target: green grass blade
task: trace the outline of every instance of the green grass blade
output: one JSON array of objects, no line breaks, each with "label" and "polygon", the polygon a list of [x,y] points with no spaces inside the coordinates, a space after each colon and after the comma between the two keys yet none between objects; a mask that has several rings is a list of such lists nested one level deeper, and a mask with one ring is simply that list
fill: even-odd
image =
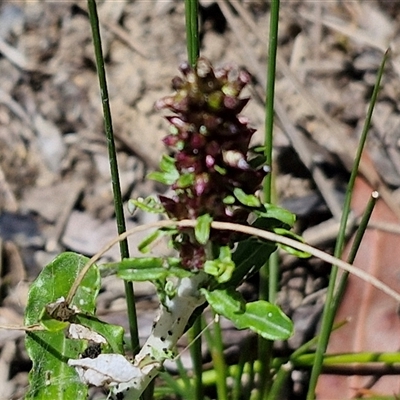
[{"label": "green grass blade", "polygon": [[199,42],[198,19],[198,0],[185,0],[186,31],[186,35],[187,49],[189,62],[193,68],[199,56]]},{"label": "green grass blade", "polygon": [[193,386],[191,399],[196,400],[203,400],[203,384],[202,380],[203,366],[201,349],[202,345],[201,335],[202,327],[202,319],[200,315],[195,321],[193,325],[189,331],[190,347],[190,351],[193,367],[193,372],[194,378],[192,382]]},{"label": "green grass blade", "polygon": [[[214,319],[212,334],[208,329],[204,331],[204,333],[211,355],[215,372],[217,395],[218,400],[228,400],[228,391],[227,382],[228,372],[228,368],[225,362],[223,343],[222,332],[220,324],[219,319]],[[214,318],[216,315],[214,312]]]},{"label": "green grass blade", "polygon": [[[95,0],[88,0],[88,4],[89,16],[92,32],[99,83],[103,108],[104,124],[108,150],[115,210],[118,234],[125,232],[126,228],[121,191],[117,159],[114,138],[108,91],[101,42],[98,14]],[[131,282],[124,282],[128,314],[132,349],[135,354],[139,349],[139,339],[133,285]],[[121,258],[129,258],[129,252],[127,239],[120,241],[120,248]]]},{"label": "green grass blade", "polygon": [[[358,228],[355,235],[349,254],[347,260],[348,263],[353,263],[356,256],[358,250],[360,246],[370,218],[376,203],[379,197],[378,192],[374,191],[371,195],[366,208],[364,212]],[[343,270],[333,301],[333,308],[337,310],[344,294],[347,283],[349,272]]]},{"label": "green grass blade", "polygon": [[[160,386],[155,389],[155,396],[157,399],[159,393],[162,389],[164,393],[166,392],[170,395],[172,391],[175,395],[177,395],[188,400],[191,400],[190,393],[191,388],[190,387],[183,387],[167,372],[161,372],[159,375],[165,382],[168,386],[170,390],[167,391],[165,386],[160,387]],[[163,393],[163,397],[160,398],[165,398]]]},{"label": "green grass blade", "polygon": [[[199,39],[198,16],[198,0],[185,0],[186,35],[186,39],[188,58],[190,65],[194,67],[199,56]],[[194,380],[194,389],[192,398],[198,400],[203,400],[202,367],[201,342],[200,331],[201,333],[201,318],[198,317],[190,330],[190,337],[195,341],[190,348],[190,351],[193,364]]]},{"label": "green grass blade", "polygon": [[[379,70],[377,80],[372,95],[363,129],[357,150],[353,167],[347,188],[339,233],[334,252],[335,257],[340,258],[343,250],[348,217],[350,213],[350,204],[355,182],[357,175],[362,153],[370,126],[372,115],[379,91],[385,64],[387,60],[389,52],[387,51],[384,56]],[[313,400],[316,386],[321,370],[324,356],[328,343],[337,307],[333,302],[337,276],[338,272],[338,268],[334,265],[332,269],[326,298],[326,302],[323,313],[320,336],[317,347],[316,352],[315,362],[312,370],[307,398],[307,400]]]},{"label": "green grass blade", "polygon": [[[362,364],[371,363],[384,363],[388,365],[400,363],[400,352],[358,352],[356,353],[350,353],[332,354],[324,356],[324,366],[331,366],[343,364],[349,364],[358,363]],[[304,354],[296,358],[293,363],[295,367],[304,367],[313,365],[314,361],[314,354]]]},{"label": "green grass blade", "polygon": [[[275,84],[276,68],[276,61],[278,42],[277,38],[278,34],[279,13],[280,1],[278,0],[271,0],[269,39],[268,60],[266,95],[265,140],[264,146],[266,148],[264,153],[268,163],[272,163],[273,133],[274,111]],[[271,194],[272,184],[272,179],[271,174],[268,174],[264,182],[264,194],[266,203],[270,203],[272,198]]]},{"label": "green grass blade", "polygon": [[[265,143],[265,156],[268,163],[272,164],[273,133],[274,111],[275,82],[276,72],[276,60],[278,41],[277,41],[280,1],[278,0],[271,0],[269,40],[266,94]],[[260,270],[260,291],[259,295],[260,299],[264,300],[268,299],[271,303],[275,303],[279,278],[277,257],[276,254],[270,257],[268,263]],[[258,358],[261,362],[260,381],[258,397],[260,400],[266,397],[271,381],[270,370],[270,366],[272,354],[272,342],[266,340],[260,337],[259,342],[259,351]],[[264,195],[266,203],[270,203],[272,199],[272,175],[271,173],[266,176],[264,183]]]},{"label": "green grass blade", "polygon": [[252,347],[254,347],[254,339],[251,334],[245,339],[243,347],[239,355],[239,360],[237,366],[231,366],[230,369],[231,375],[233,379],[232,400],[236,400],[245,399],[243,392],[245,381],[247,381],[247,385],[254,388],[254,381],[249,382],[249,375],[245,374],[245,370],[252,357],[253,350]]},{"label": "green grass blade", "polygon": [[[180,379],[180,382],[184,383],[179,386],[183,387],[181,396],[186,396],[189,400],[193,400],[193,392],[192,388],[193,388],[192,384],[191,379],[188,375],[188,373],[180,357],[176,358],[176,363]],[[177,384],[179,385],[179,381]]]}]

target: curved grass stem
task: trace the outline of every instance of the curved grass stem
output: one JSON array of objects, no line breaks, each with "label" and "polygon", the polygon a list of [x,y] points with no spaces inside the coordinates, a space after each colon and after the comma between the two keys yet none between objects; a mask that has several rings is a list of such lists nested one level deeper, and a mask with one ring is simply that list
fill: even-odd
[{"label": "curved grass stem", "polygon": [[[346,262],[309,245],[302,243],[290,238],[271,232],[249,226],[225,222],[214,221],[210,224],[212,229],[233,231],[249,235],[273,242],[280,243],[298,250],[302,252],[310,254],[330,264],[335,265],[339,268],[349,272],[372,285],[400,303],[400,294],[373,276],[358,268]],[[115,245],[121,241],[132,235],[146,230],[159,228],[172,227],[193,228],[197,225],[197,220],[184,220],[180,221],[164,220],[135,227],[119,235],[105,245],[102,250],[94,255],[86,264],[82,269],[71,288],[67,298],[73,298],[79,286],[90,267],[94,264],[108,251]]]}]

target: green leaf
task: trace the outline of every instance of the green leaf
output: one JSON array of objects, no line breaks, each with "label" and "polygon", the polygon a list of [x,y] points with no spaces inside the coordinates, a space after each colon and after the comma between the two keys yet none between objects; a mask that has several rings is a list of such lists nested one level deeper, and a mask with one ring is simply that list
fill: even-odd
[{"label": "green leaf", "polygon": [[217,165],[214,165],[214,170],[219,173],[219,174],[224,176],[225,175],[227,174],[227,170],[224,168]]},{"label": "green leaf", "polygon": [[183,174],[176,180],[176,184],[178,188],[183,189],[193,185],[193,184],[195,180],[195,174],[193,173],[185,173],[187,174]]},{"label": "green leaf", "polygon": [[45,328],[47,331],[52,332],[62,331],[63,330],[69,326],[69,322],[64,321],[60,321],[55,319],[49,315],[45,308],[44,308],[41,315],[39,319],[40,321],[41,326]]},{"label": "green leaf", "polygon": [[261,203],[259,199],[255,195],[247,194],[241,189],[239,188],[235,188],[234,190],[234,194],[240,203],[249,207],[260,207]]},{"label": "green leaf", "polygon": [[235,264],[231,258],[231,251],[229,246],[222,246],[220,250],[219,258],[214,260],[209,260],[205,262],[204,267],[204,271],[209,274],[216,277],[218,283],[223,283],[229,281],[235,268]]},{"label": "green leaf", "polygon": [[143,253],[146,253],[150,251],[152,243],[166,235],[170,235],[176,233],[176,229],[170,229],[166,228],[168,229],[158,229],[148,235],[138,246],[138,250]]},{"label": "green leaf", "polygon": [[175,183],[179,177],[179,175],[178,171],[174,172],[167,172],[153,171],[147,175],[147,178],[161,183],[167,185],[171,185]]},{"label": "green leaf", "polygon": [[122,279],[130,281],[152,281],[164,279],[170,276],[175,276],[181,278],[186,277],[191,275],[191,273],[181,267],[178,259],[172,257],[166,259],[154,257],[139,257],[135,258],[125,259],[119,262],[104,265],[107,267],[111,267],[117,270],[117,276]]},{"label": "green leaf", "polygon": [[157,213],[161,213],[165,212],[165,208],[161,205],[159,201],[152,196],[150,196],[144,199],[142,198],[134,199],[130,199],[128,203],[128,208],[132,215],[136,208],[138,208],[146,212]]},{"label": "green leaf", "polygon": [[[293,227],[296,220],[296,216],[289,211],[278,206],[271,204],[262,204],[262,208],[253,211],[256,216],[262,218],[273,219],[277,220],[281,222],[289,227]],[[271,229],[275,226],[271,226],[270,229]]]},{"label": "green leaf", "polygon": [[152,172],[147,175],[148,179],[152,179],[167,185],[171,185],[179,179],[180,175],[175,165],[175,160],[174,158],[164,154],[161,159],[160,166],[161,172],[157,171]]},{"label": "green leaf", "polygon": [[[277,245],[288,253],[295,256],[299,258],[307,258],[311,257],[311,254],[294,248],[280,243]],[[281,228],[277,228],[273,231],[277,234],[294,239],[302,243],[304,243],[304,241],[302,237],[298,235],[291,231]]]},{"label": "green leaf", "polygon": [[[60,399],[72,399],[76,400],[87,399],[87,386],[80,382],[79,378],[74,368],[68,366],[67,361],[71,358],[78,358],[87,346],[86,341],[67,339],[63,331],[49,332],[44,330],[37,332],[27,332],[26,341],[26,349],[32,361],[32,368],[29,375],[30,387],[25,399],[39,400]],[[51,303],[55,303],[61,298],[67,296],[71,287],[82,268],[87,262],[88,258],[72,253],[63,253],[43,269],[40,274],[30,287],[25,315],[24,324],[29,325],[40,323],[40,317],[44,315],[43,310]],[[96,266],[92,266],[89,270],[78,289],[71,305],[76,307],[83,313],[94,313],[96,298],[100,289],[100,275]]]},{"label": "green leaf", "polygon": [[266,339],[273,340],[286,340],[293,334],[293,324],[290,319],[286,316],[278,306],[272,304],[262,300],[246,304],[240,294],[232,288],[229,289],[209,291],[202,288],[202,292],[205,296],[208,302],[216,313],[222,315],[233,322],[238,329],[250,329]]},{"label": "green leaf", "polygon": [[105,266],[117,267],[118,270],[135,269],[141,269],[158,268],[163,267],[164,263],[164,259],[159,257],[137,257],[133,258],[123,259],[122,261],[108,264]]},{"label": "green leaf", "polygon": [[230,286],[237,287],[242,281],[246,277],[250,274],[254,274],[266,263],[270,256],[276,249],[277,245],[271,242],[262,241],[253,237],[240,242],[232,255],[232,259],[236,267],[228,284]]},{"label": "green leaf", "polygon": [[165,279],[168,275],[168,271],[164,268],[149,268],[145,270],[138,270],[132,269],[119,271],[117,274],[118,277],[124,280],[131,281],[152,281],[156,280]]},{"label": "green leaf", "polygon": [[175,165],[175,160],[173,157],[166,155],[168,154],[163,154],[160,163],[160,169],[164,172],[172,172],[177,171]]},{"label": "green leaf", "polygon": [[229,319],[233,322],[235,315],[243,314],[245,311],[246,304],[243,298],[239,292],[232,288],[229,288],[225,290],[217,290],[209,291],[206,289],[201,289],[202,294],[204,294],[207,301],[216,313],[225,317]]},{"label": "green leaf", "polygon": [[199,243],[203,245],[206,244],[209,239],[211,224],[213,220],[213,219],[209,214],[206,214],[202,215],[197,218],[197,222],[194,230],[196,239]]},{"label": "green leaf", "polygon": [[279,307],[266,301],[260,300],[246,304],[246,311],[240,321],[240,325],[237,327],[249,328],[266,339],[273,340],[287,340],[293,333],[293,323],[283,312]]},{"label": "green leaf", "polygon": [[110,324],[100,320],[96,317],[91,315],[77,314],[74,318],[74,323],[82,325],[86,327],[99,334],[105,338],[109,346],[112,353],[124,354],[124,329],[122,326]]},{"label": "green leaf", "polygon": [[226,196],[223,200],[223,203],[229,205],[231,205],[235,203],[236,201],[235,197],[230,195]]}]

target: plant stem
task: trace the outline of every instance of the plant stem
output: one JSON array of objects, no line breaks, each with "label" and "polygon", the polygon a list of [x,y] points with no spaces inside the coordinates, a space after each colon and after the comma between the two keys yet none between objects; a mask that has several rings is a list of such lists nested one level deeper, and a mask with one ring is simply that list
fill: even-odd
[{"label": "plant stem", "polygon": [[247,361],[249,357],[248,357],[250,349],[250,343],[249,339],[247,339],[244,346],[243,351],[240,352],[239,357],[238,365],[233,377],[234,378],[232,394],[232,400],[240,400],[242,397],[242,380],[245,366]]},{"label": "plant stem", "polygon": [[189,338],[191,343],[190,350],[193,367],[194,381],[193,379],[194,391],[192,388],[193,395],[190,396],[191,399],[196,400],[203,400],[203,393],[202,374],[203,370],[202,365],[202,355],[201,351],[202,341],[201,339],[202,323],[201,317],[199,315],[196,319],[193,325],[189,331]]},{"label": "plant stem", "polygon": [[[275,82],[276,70],[277,40],[280,0],[271,0],[269,39],[266,97],[265,140],[264,144],[265,148],[265,155],[268,163],[272,165],[273,133],[274,111]],[[263,266],[260,272],[260,299],[268,299],[271,303],[275,302],[279,279],[277,255],[272,254],[267,264]],[[259,376],[259,391],[258,400],[265,399],[271,383],[270,366],[272,355],[272,342],[259,337],[259,351],[258,358],[261,363],[261,370]],[[272,199],[272,175],[271,173],[266,176],[264,183],[264,194],[266,203],[270,203]]]},{"label": "plant stem", "polygon": [[[214,368],[216,376],[216,380],[217,396],[218,400],[228,400],[227,377],[228,369],[224,360],[223,347],[222,333],[219,321],[214,319],[213,327],[213,331],[212,333],[208,330],[205,331],[205,337],[206,337],[208,346],[210,350]],[[215,312],[214,317],[215,319]]]},{"label": "plant stem", "polygon": [[[346,364],[353,363],[377,363],[396,364],[400,363],[400,352],[358,352],[356,353],[346,353],[326,355],[324,359],[324,365]],[[303,354],[296,358],[293,364],[297,367],[306,366],[311,366],[314,361],[314,354]]]},{"label": "plant stem", "polygon": [[[277,39],[278,31],[280,0],[271,0],[270,21],[269,37],[268,60],[267,78],[266,91],[266,98],[265,102],[266,106],[265,131],[265,140],[264,144],[267,163],[272,164],[273,134],[274,110],[275,84],[277,48],[278,44]],[[264,190],[265,202],[271,202],[272,180],[271,174],[268,174],[265,179],[264,184]]]},{"label": "plant stem", "polygon": [[185,6],[186,28],[186,35],[187,49],[189,62],[193,68],[194,67],[199,56],[199,45],[198,22],[198,0],[185,0]]},{"label": "plant stem", "polygon": [[189,319],[192,314],[197,307],[204,303],[205,299],[200,295],[199,290],[206,280],[208,276],[204,273],[200,272],[190,277],[184,278],[179,281],[176,287],[176,294],[171,298],[167,297],[164,304],[160,305],[160,314],[151,334],[142,348],[135,358],[134,364],[132,367],[134,378],[129,381],[119,384],[115,391],[116,396],[129,392],[129,399],[137,399],[158,373],[166,359],[172,358],[175,347],[178,340],[182,335]]},{"label": "plant stem", "polygon": [[[338,239],[336,243],[334,255],[338,258],[341,257],[345,242],[347,222],[350,211],[350,205],[362,153],[370,126],[373,111],[379,90],[385,64],[388,57],[388,50],[384,56],[379,70],[377,80],[374,88],[357,150],[353,167],[347,188],[339,232]],[[307,396],[307,400],[313,400],[315,395],[315,391],[322,366],[324,356],[328,343],[337,308],[339,304],[334,302],[334,295],[338,271],[338,267],[333,264],[322,319],[320,338],[316,349],[315,360],[311,375],[309,388]]]},{"label": "plant stem", "polygon": [[[234,231],[261,238],[270,241],[283,244],[306,253],[309,253],[327,263],[336,265],[340,268],[349,272],[372,285],[400,303],[400,294],[373,276],[352,265],[349,264],[340,259],[336,258],[325,252],[290,238],[271,232],[249,226],[225,222],[214,221],[210,224],[212,229]],[[193,228],[197,225],[197,220],[183,220],[179,221],[167,220],[162,220],[155,222],[137,226],[126,231],[109,242],[85,264],[74,282],[68,294],[67,298],[72,298],[75,294],[79,285],[92,265],[98,261],[101,257],[104,254],[118,242],[134,234],[155,228],[172,227]]]},{"label": "plant stem", "polygon": [[[371,196],[367,204],[367,206],[355,235],[349,254],[347,260],[348,263],[353,263],[365,232],[367,228],[368,223],[374,208],[379,196],[378,192],[374,191]],[[335,296],[333,300],[335,310],[337,310],[344,294],[347,283],[349,272],[344,271],[341,276]]]},{"label": "plant stem", "polygon": [[[199,44],[198,21],[198,0],[185,0],[186,39],[188,58],[190,65],[194,68],[199,56]],[[203,400],[202,368],[201,339],[200,335],[201,331],[201,318],[198,317],[189,332],[189,336],[195,341],[190,348],[190,351],[193,364],[194,380],[194,392],[192,398],[196,400]]]},{"label": "plant stem", "polygon": [[[107,85],[104,63],[104,58],[102,52],[100,30],[96,4],[95,0],[88,0],[89,17],[91,26],[96,60],[97,72],[100,87],[103,110],[105,134],[106,134],[112,185],[118,234],[122,234],[126,229],[121,192],[117,159],[114,139],[112,122]],[[139,349],[139,340],[133,283],[124,281],[129,322],[132,350],[135,355]],[[120,242],[120,250],[121,258],[129,258],[129,252],[127,239]]]}]

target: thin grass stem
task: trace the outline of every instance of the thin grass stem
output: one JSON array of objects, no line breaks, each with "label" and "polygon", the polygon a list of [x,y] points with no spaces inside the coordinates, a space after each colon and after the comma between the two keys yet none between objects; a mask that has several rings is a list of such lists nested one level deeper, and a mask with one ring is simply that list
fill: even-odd
[{"label": "thin grass stem", "polygon": [[[396,364],[400,363],[400,352],[359,352],[355,353],[348,353],[325,355],[323,365],[327,366],[330,365],[351,364],[356,363],[373,363]],[[315,362],[314,358],[314,354],[303,354],[295,359],[293,363],[295,367],[302,367],[311,366]]]},{"label": "thin grass stem", "polygon": [[189,377],[186,369],[180,357],[178,357],[175,362],[177,366],[180,379],[183,383],[185,390],[184,388],[184,393],[188,394],[189,392],[190,394],[189,398],[191,399],[193,398],[192,391],[192,385],[190,377]]},{"label": "thin grass stem", "polygon": [[[355,183],[362,154],[370,126],[372,115],[379,91],[381,80],[383,74],[384,68],[389,52],[387,51],[384,56],[379,70],[377,80],[374,88],[357,150],[353,167],[347,188],[339,232],[338,238],[336,244],[334,253],[335,257],[340,258],[344,247],[347,223],[350,212],[350,205]],[[321,370],[324,356],[328,343],[334,319],[337,309],[337,305],[334,301],[334,296],[338,271],[338,267],[333,264],[322,319],[320,338],[317,347],[315,357],[315,362],[311,374],[309,388],[307,395],[307,400],[313,400],[317,383]]]},{"label": "thin grass stem", "polygon": [[[318,341],[319,337],[316,336],[301,346],[293,352],[289,359],[284,359],[274,358],[273,363],[273,368],[277,370],[276,378],[274,380],[271,389],[269,393],[269,400],[273,400],[281,398],[281,394],[284,386],[290,376],[290,373],[293,369],[296,364],[297,358],[310,351],[311,348],[315,346]],[[344,321],[337,323],[333,326],[332,331],[339,329],[347,323],[347,321]]]},{"label": "thin grass stem", "polygon": [[193,366],[193,373],[194,377],[192,381],[192,389],[193,395],[190,397],[195,400],[203,400],[203,391],[202,374],[203,370],[202,363],[202,354],[201,350],[202,344],[201,336],[202,330],[202,320],[200,316],[196,318],[196,319],[193,325],[189,331],[190,348],[190,352]]},{"label": "thin grass stem", "polygon": [[186,28],[186,36],[187,50],[189,62],[193,68],[194,67],[199,56],[199,42],[198,19],[198,0],[185,0],[185,6]]},{"label": "thin grass stem", "polygon": [[[162,372],[161,371],[160,376],[165,382],[169,387],[173,393],[189,400],[191,400],[191,397],[188,397],[188,393],[190,393],[191,388],[186,386],[186,384],[183,380],[183,378],[181,374],[181,379],[178,381],[173,378],[168,372]],[[157,392],[157,389],[154,391]]]},{"label": "thin grass stem", "polygon": [[[121,192],[117,159],[113,131],[107,84],[101,42],[98,14],[95,0],[88,0],[89,19],[91,25],[96,62],[103,109],[105,134],[106,134],[112,185],[118,235],[124,233],[126,229]],[[132,350],[135,355],[139,349],[139,340],[133,283],[124,281],[129,323]],[[129,258],[129,251],[127,239],[120,242],[120,250],[121,258]]]},{"label": "thin grass stem", "polygon": [[[276,68],[276,62],[278,42],[277,38],[278,34],[279,13],[280,1],[278,0],[271,0],[270,21],[269,37],[268,58],[267,76],[266,93],[266,97],[265,138],[264,147],[265,145],[265,155],[268,163],[272,164],[273,135],[274,111],[275,86]],[[268,174],[265,179],[264,184],[264,192],[265,200],[267,203],[271,202],[271,197],[272,181],[271,174]]]},{"label": "thin grass stem", "polygon": [[[278,32],[279,14],[280,0],[271,0],[270,21],[269,37],[268,60],[265,108],[266,106],[264,153],[268,164],[272,165],[273,134],[274,112],[275,83],[276,73],[276,63],[278,40],[277,42]],[[277,254],[272,254],[266,265],[263,266],[260,272],[260,288],[259,299],[268,299],[271,303],[275,303],[279,278]],[[270,374],[270,367],[272,356],[272,342],[259,337],[259,351],[258,358],[261,363],[258,398],[260,400],[265,398],[270,387],[272,378]],[[270,203],[272,199],[272,175],[271,173],[266,176],[264,183],[264,195],[266,203]]]},{"label": "thin grass stem", "polygon": [[[347,260],[348,263],[352,264],[354,261],[359,248],[367,228],[367,226],[379,196],[378,192],[374,191],[371,195],[364,212],[354,238]],[[333,301],[333,308],[337,310],[343,297],[347,283],[349,272],[343,270]]]},{"label": "thin grass stem", "polygon": [[[238,400],[242,399],[242,392],[243,376],[245,369],[246,364],[249,360],[251,352],[251,346],[253,342],[252,338],[250,335],[245,341],[243,349],[240,351],[238,364],[232,374],[233,378],[232,400]],[[232,369],[234,368],[229,368]]]},{"label": "thin grass stem", "polygon": [[227,366],[225,362],[223,351],[224,350],[222,332],[218,316],[214,312],[214,320],[212,334],[209,329],[205,331],[205,336],[207,340],[207,343],[210,350],[213,363],[214,369],[216,373],[216,382],[217,396],[218,400],[228,400],[228,391],[227,382],[228,370]]},{"label": "thin grass stem", "polygon": [[270,400],[278,400],[284,398],[283,389],[293,369],[292,365],[290,362],[286,364],[280,365],[274,380],[274,382],[268,394],[267,399]]},{"label": "thin grass stem", "polygon": [[[199,56],[199,38],[198,15],[198,0],[185,0],[186,39],[188,59],[191,66],[194,67]],[[194,342],[190,348],[190,352],[193,364],[194,382],[194,388],[193,399],[202,400],[203,398],[202,367],[202,359],[201,348],[202,344],[201,337],[202,323],[201,318],[197,318],[189,332],[189,336]]]}]

